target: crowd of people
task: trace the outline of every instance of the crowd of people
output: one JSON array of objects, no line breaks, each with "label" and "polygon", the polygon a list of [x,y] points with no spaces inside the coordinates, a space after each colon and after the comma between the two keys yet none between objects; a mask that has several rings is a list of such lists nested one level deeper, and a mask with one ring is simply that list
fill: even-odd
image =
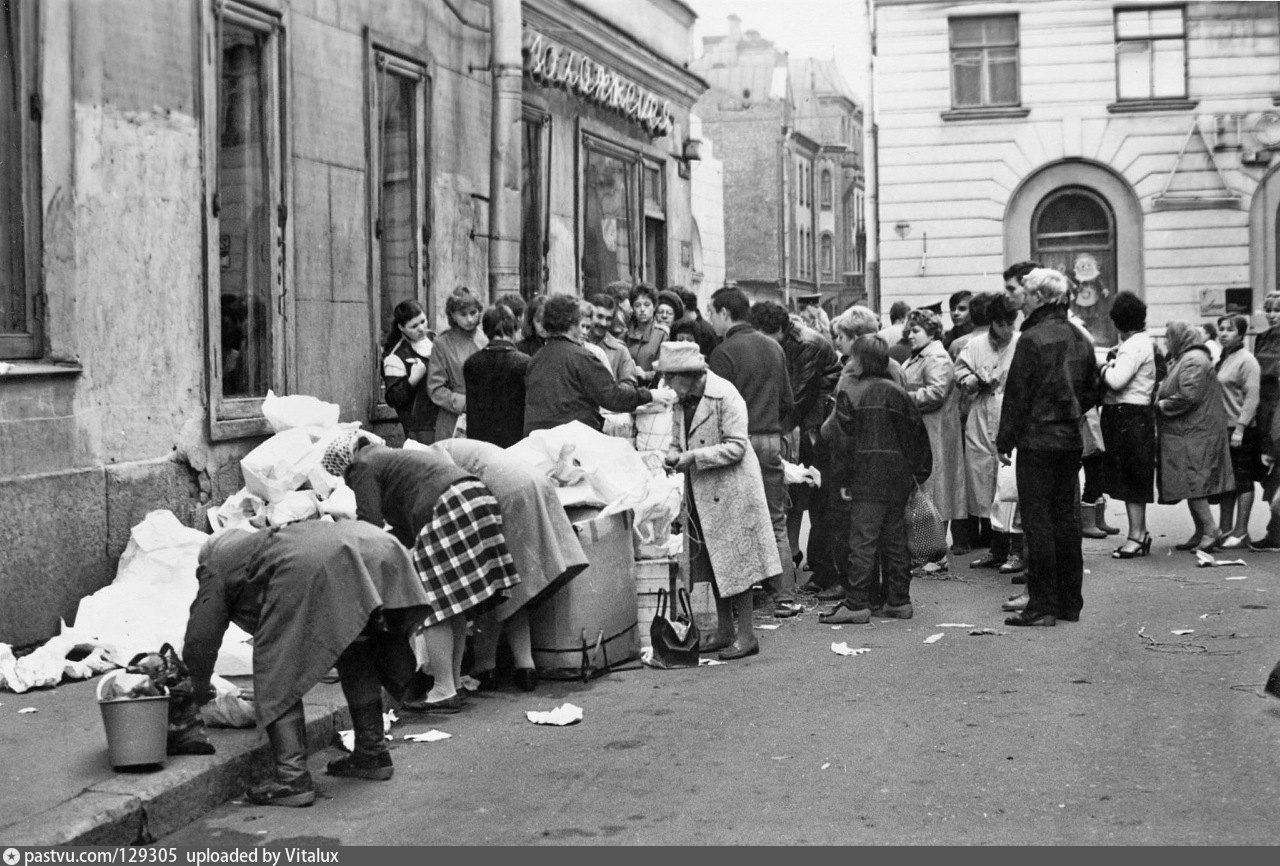
[{"label": "crowd of people", "polygon": [[[217,644],[230,621],[255,634],[255,679],[261,678],[258,714],[276,753],[277,779],[249,795],[257,802],[307,806],[315,796],[306,768],[301,696],[335,663],[355,726],[355,752],[328,765],[329,774],[390,779],[391,762],[381,735],[381,689],[411,712],[456,713],[466,706],[463,669],[485,689],[496,686],[500,642],[510,646],[515,686],[531,691],[538,682],[530,644],[529,605],[589,564],[550,481],[504,451],[531,433],[575,421],[604,432],[606,414],[670,409],[672,424],[664,465],[685,478],[684,532],[692,581],[709,582],[718,615],[699,648],[730,661],[759,653],[752,615],[796,616],[804,595],[831,604],[818,621],[837,624],[913,618],[912,579],[950,569],[948,556],[975,554],[968,567],[998,570],[1026,588],[1002,603],[1010,626],[1049,626],[1079,620],[1084,603],[1081,539],[1121,533],[1105,523],[1106,496],[1124,502],[1128,533],[1110,555],[1124,560],[1152,553],[1146,518],[1149,504],[1187,502],[1196,528],[1179,550],[1280,550],[1280,474],[1272,471],[1280,448],[1280,292],[1264,300],[1268,328],[1247,349],[1248,319],[1232,314],[1205,325],[1170,321],[1160,349],[1149,333],[1144,302],[1120,291],[1109,309],[1120,343],[1101,349],[1070,310],[1073,283],[1058,271],[1023,261],[1009,268],[999,289],[949,297],[950,328],[944,328],[940,307],[891,306],[888,326],[867,306],[853,305],[831,320],[817,303],[796,314],[730,286],[713,292],[704,317],[694,293],[617,281],[594,295],[502,296],[489,305],[463,287],[445,302],[448,329],[435,336],[416,300],[396,305],[382,360],[386,402],[397,410],[407,445],[397,449],[362,431],[337,437],[322,462],[355,492],[358,521],[214,537],[203,552],[185,653],[198,694],[207,693]],[[908,522],[923,512],[951,536],[927,557],[913,544]],[[1247,534],[1258,485],[1273,513],[1264,538]],[[787,483],[787,463],[815,467],[822,484]],[[359,578],[335,591],[336,561]],[[314,630],[301,650],[298,610]]]}]

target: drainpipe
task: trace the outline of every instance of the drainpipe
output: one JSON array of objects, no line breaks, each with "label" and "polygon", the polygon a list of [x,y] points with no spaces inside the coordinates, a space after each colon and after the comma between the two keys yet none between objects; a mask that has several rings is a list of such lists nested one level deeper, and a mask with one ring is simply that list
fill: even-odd
[{"label": "drainpipe", "polygon": [[491,59],[492,91],[488,260],[490,300],[505,292],[520,292],[520,206],[519,167],[521,156],[520,126],[522,106],[522,17],[520,0],[492,0]]},{"label": "drainpipe", "polygon": [[867,0],[866,5],[868,21],[868,90],[864,121],[864,139],[863,158],[865,175],[864,220],[866,246],[865,275],[869,306],[877,311],[881,310],[879,239],[878,174],[878,130],[875,111],[875,93],[876,89],[875,72],[876,43],[875,10],[873,0]]}]

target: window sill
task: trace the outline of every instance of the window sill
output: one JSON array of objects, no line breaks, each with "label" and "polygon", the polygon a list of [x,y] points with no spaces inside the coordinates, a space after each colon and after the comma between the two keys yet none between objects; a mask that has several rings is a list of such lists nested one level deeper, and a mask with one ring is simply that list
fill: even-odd
[{"label": "window sill", "polygon": [[1007,106],[1005,107],[962,108],[941,112],[941,118],[945,121],[955,121],[1001,119],[1018,119],[1028,117],[1031,108],[1019,106]]},{"label": "window sill", "polygon": [[1110,114],[1122,114],[1192,110],[1197,107],[1198,101],[1186,99],[1154,99],[1146,100],[1119,101],[1108,105],[1107,109]]},{"label": "window sill", "polygon": [[83,372],[83,368],[78,364],[53,363],[45,361],[20,361],[0,362],[0,381],[7,379],[22,379],[48,377],[71,377],[78,376]]}]

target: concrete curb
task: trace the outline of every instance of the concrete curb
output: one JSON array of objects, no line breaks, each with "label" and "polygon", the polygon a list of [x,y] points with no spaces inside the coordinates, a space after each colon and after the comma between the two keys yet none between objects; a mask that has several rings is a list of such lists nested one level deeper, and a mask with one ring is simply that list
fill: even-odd
[{"label": "concrete curb", "polygon": [[[33,847],[69,845],[115,846],[148,844],[181,828],[229,800],[241,795],[247,786],[270,774],[270,748],[264,734],[255,729],[239,730],[210,729],[210,737],[218,752],[209,756],[183,756],[170,758],[163,770],[143,775],[119,772],[51,808],[0,828],[0,837],[6,846]],[[335,744],[338,730],[349,726],[350,718],[339,687],[322,685],[310,691],[304,702],[310,752]]]}]

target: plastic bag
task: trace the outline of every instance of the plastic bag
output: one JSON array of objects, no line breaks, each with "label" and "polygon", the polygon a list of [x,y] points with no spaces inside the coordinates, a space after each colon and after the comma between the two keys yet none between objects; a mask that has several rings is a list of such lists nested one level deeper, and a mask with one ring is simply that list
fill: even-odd
[{"label": "plastic bag", "polygon": [[250,531],[265,527],[267,523],[266,504],[260,497],[249,492],[246,487],[227,498],[218,508],[209,510],[207,514],[211,528],[215,532],[231,528],[250,530]]},{"label": "plastic bag", "polygon": [[820,471],[815,467],[811,467],[801,464],[795,464],[783,459],[784,477],[785,483],[789,485],[796,484],[802,484],[814,487],[821,487],[822,479]]},{"label": "plastic bag", "polygon": [[354,491],[340,480],[338,485],[328,497],[319,502],[319,510],[322,515],[329,515],[336,519],[348,519],[355,520],[357,516],[357,503]]},{"label": "plastic bag", "polygon": [[578,484],[555,488],[563,506],[586,505],[600,507],[644,486],[650,474],[643,460],[630,443],[620,438],[605,436],[577,420],[551,429],[535,431],[506,451],[536,471],[550,472],[566,444],[573,445],[572,456],[583,471],[583,480]]},{"label": "plastic bag", "polygon": [[636,435],[635,446],[638,451],[657,451],[665,453],[673,440],[674,416],[671,407],[658,404],[650,404],[637,409],[634,418]]},{"label": "plastic bag", "polygon": [[183,525],[170,510],[155,510],[147,514],[145,518],[131,529],[129,542],[119,561],[114,584],[142,584],[163,585],[172,582],[176,575],[195,574],[199,550],[209,536],[201,531]]},{"label": "plastic bag", "polygon": [[279,500],[267,506],[266,513],[267,522],[272,526],[281,526],[319,516],[320,512],[318,500],[314,492],[309,490],[299,490],[285,495]]},{"label": "plastic bag", "polygon": [[603,434],[609,436],[630,441],[634,441],[636,434],[635,416],[630,413],[617,413],[601,410],[603,421]]},{"label": "plastic bag", "polygon": [[247,489],[269,503],[276,502],[308,481],[308,476],[312,469],[318,465],[323,453],[313,454],[313,440],[307,429],[293,428],[276,434],[248,453],[241,461],[241,467]]},{"label": "plastic bag", "polygon": [[1007,466],[1001,462],[997,469],[995,502],[1018,503],[1018,495],[1016,475],[1016,452]]},{"label": "plastic bag", "polygon": [[341,409],[337,404],[325,402],[311,396],[303,395],[277,396],[269,389],[262,407],[263,414],[276,433],[295,428],[306,427],[331,427],[338,424]]},{"label": "plastic bag", "polygon": [[669,557],[668,543],[671,537],[671,525],[679,515],[683,499],[684,477],[680,472],[669,476],[662,471],[651,476],[642,487],[612,502],[601,513],[601,517],[629,509],[634,512],[633,533],[635,556],[639,559],[659,559]]},{"label": "plastic bag", "polygon": [[255,711],[251,694],[247,698],[240,688],[226,679],[215,675],[211,680],[211,684],[215,691],[215,697],[199,708],[199,714],[204,724],[213,727],[223,727],[242,728],[253,727],[256,723]]}]

